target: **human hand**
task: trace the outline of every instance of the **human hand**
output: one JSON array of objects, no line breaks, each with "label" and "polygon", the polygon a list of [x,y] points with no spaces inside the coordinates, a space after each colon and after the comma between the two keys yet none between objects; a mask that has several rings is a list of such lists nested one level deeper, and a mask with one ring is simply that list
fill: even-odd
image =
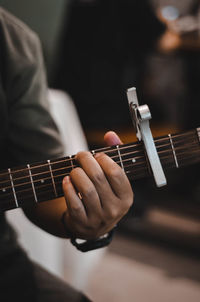
[{"label": "human hand", "polygon": [[[133,202],[133,193],[128,178],[122,169],[109,157],[103,153],[98,153],[94,156],[89,152],[80,152],[76,155],[76,159],[80,167],[75,168],[71,171],[70,176],[66,176],[63,181],[63,189],[67,207],[64,218],[65,224],[69,230],[76,238],[89,239],[94,239],[99,237],[110,231],[128,211]],[[110,131],[106,134],[104,138],[107,145],[113,145],[122,144],[119,138],[115,133]]]}]

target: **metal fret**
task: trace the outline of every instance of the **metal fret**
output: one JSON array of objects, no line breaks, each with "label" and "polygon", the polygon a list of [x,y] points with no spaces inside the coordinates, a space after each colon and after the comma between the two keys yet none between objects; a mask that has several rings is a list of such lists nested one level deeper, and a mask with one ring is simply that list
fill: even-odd
[{"label": "metal fret", "polygon": [[31,171],[30,166],[31,165],[27,164],[28,169],[31,182],[33,193],[36,203],[38,202],[37,196],[36,193],[34,184]]},{"label": "metal fret", "polygon": [[171,134],[168,134],[168,135],[170,142],[172,150],[172,152],[173,154],[176,167],[179,168],[179,166],[177,158],[175,151],[175,150],[172,139]]},{"label": "metal fret", "polygon": [[[15,208],[26,206],[35,202],[41,202],[63,196],[62,183],[63,177],[69,174],[69,171],[77,166],[75,155],[59,158],[61,159],[50,160],[22,167],[1,171],[0,176],[0,211],[4,211]],[[171,135],[170,134],[160,138],[155,139],[159,155],[165,168],[177,168],[200,162],[200,127],[189,132]],[[93,156],[98,152],[103,152],[115,160],[127,174],[130,179],[137,179],[148,176],[152,174],[147,159],[145,162],[145,153],[140,142],[121,146],[119,145],[90,151]]]},{"label": "metal fret", "polygon": [[69,159],[70,157],[71,167],[73,170],[74,166],[72,155],[70,155],[69,157]]},{"label": "metal fret", "polygon": [[13,194],[16,206],[16,207],[20,207],[19,206],[17,199],[17,198],[15,190],[12,176],[10,167],[8,170],[11,184]]},{"label": "metal fret", "polygon": [[50,160],[47,160],[49,166],[50,174],[51,174],[52,182],[54,190],[55,196],[58,197],[58,196],[55,183],[52,170]]},{"label": "metal fret", "polygon": [[119,158],[121,166],[121,167],[124,171],[124,166],[122,160],[120,152],[119,145],[116,146]]},{"label": "metal fret", "polygon": [[200,127],[198,128],[196,128],[197,133],[199,141],[200,143]]}]

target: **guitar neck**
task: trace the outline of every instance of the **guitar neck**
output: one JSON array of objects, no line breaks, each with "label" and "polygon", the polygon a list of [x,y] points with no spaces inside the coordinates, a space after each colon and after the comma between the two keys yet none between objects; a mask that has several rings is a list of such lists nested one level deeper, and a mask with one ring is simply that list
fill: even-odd
[{"label": "guitar neck", "polygon": [[[53,199],[63,196],[62,185],[62,181],[63,177],[69,174],[77,165],[74,155],[52,160],[48,160],[44,162],[36,163],[17,168],[10,168],[4,171],[0,172],[0,210],[4,211],[15,208],[28,206],[28,205]],[[200,162],[200,128],[183,133],[169,135],[157,138],[154,140],[161,163],[164,169],[174,168],[178,168]],[[116,163],[120,165],[127,175],[129,179],[136,179],[146,177],[152,175],[142,142],[137,142],[129,144],[104,148],[90,151],[94,155],[98,152],[103,152],[112,158]]]}]

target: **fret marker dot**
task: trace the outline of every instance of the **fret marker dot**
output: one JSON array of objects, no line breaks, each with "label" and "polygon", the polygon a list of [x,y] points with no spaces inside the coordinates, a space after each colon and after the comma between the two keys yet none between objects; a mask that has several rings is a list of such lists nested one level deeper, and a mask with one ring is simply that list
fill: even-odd
[{"label": "fret marker dot", "polygon": [[4,192],[6,192],[6,189],[4,188],[1,190]]},{"label": "fret marker dot", "polygon": [[44,183],[44,180],[42,178],[41,183]]},{"label": "fret marker dot", "polygon": [[132,161],[134,164],[136,161],[136,159],[133,158]]}]

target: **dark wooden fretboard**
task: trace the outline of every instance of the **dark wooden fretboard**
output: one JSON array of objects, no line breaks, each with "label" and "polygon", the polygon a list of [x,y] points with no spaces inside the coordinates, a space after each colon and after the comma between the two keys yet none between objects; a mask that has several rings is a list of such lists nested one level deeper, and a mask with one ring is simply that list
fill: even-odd
[{"label": "dark wooden fretboard", "polygon": [[[69,175],[70,171],[77,166],[74,155],[54,160],[48,160],[44,162],[31,164],[18,168],[10,168],[5,171],[0,171],[0,210],[3,211],[19,207],[27,206],[31,204],[49,200],[63,196],[62,185],[62,180],[65,175]],[[188,132],[160,137],[155,139],[155,143],[160,160],[164,170],[170,168],[176,168],[200,162],[200,128]],[[130,179],[135,179],[150,176],[151,172],[145,153],[142,142],[137,142],[129,144],[104,148],[91,151],[93,155],[98,152],[104,152],[120,165]]]}]

